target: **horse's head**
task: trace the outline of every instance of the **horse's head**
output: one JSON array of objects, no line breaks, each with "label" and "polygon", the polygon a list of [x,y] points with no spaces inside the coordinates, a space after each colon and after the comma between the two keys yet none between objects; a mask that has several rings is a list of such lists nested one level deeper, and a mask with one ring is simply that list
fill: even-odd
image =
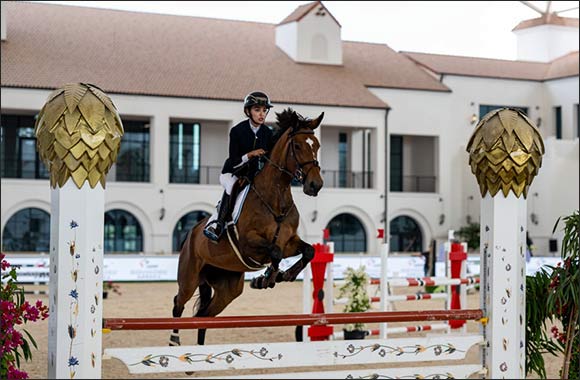
[{"label": "horse's head", "polygon": [[314,131],[320,124],[324,116],[324,112],[319,115],[316,119],[305,118],[290,108],[288,108],[281,113],[277,113],[278,125],[283,132],[286,157],[284,162],[288,171],[292,173],[296,173],[296,177],[303,185],[303,192],[308,195],[313,196],[317,195],[323,185],[323,181],[317,156],[320,144],[314,133]]}]

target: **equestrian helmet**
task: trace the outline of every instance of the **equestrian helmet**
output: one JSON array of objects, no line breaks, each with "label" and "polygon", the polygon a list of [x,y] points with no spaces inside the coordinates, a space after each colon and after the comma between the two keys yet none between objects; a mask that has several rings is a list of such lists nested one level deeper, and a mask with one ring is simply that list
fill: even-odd
[{"label": "equestrian helmet", "polygon": [[244,108],[245,110],[255,105],[265,106],[268,110],[274,106],[270,102],[268,95],[263,92],[258,91],[254,91],[247,95],[244,100]]}]

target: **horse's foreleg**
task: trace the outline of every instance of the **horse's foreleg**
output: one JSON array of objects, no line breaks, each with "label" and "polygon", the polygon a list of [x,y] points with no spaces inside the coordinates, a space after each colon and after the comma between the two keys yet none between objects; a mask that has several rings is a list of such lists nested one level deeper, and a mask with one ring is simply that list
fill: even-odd
[{"label": "horse's foreleg", "polygon": [[314,248],[309,244],[301,240],[296,234],[288,243],[284,249],[284,257],[288,257],[295,256],[302,253],[302,257],[295,264],[285,271],[280,271],[276,277],[276,282],[289,281],[294,281],[300,273],[314,257]]},{"label": "horse's foreleg", "polygon": [[271,264],[262,275],[253,278],[250,284],[250,288],[260,289],[273,288],[275,285],[277,277],[279,273],[279,265],[283,257],[283,254],[279,247],[274,244],[270,249]]},{"label": "horse's foreleg", "polygon": [[250,283],[250,287],[256,289],[265,289],[274,287],[276,282],[275,280],[279,270],[279,265],[283,257],[283,253],[279,247],[259,234],[255,231],[250,231],[246,238],[249,246],[255,251],[267,251],[271,260],[271,264],[262,275],[253,278]]}]

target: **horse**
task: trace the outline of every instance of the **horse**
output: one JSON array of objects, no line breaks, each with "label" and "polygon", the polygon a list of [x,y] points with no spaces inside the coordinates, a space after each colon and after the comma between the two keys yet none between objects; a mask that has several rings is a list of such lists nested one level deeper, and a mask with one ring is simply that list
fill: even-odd
[{"label": "horse", "polygon": [[[213,317],[220,313],[243,292],[245,272],[266,269],[263,274],[252,279],[249,287],[257,289],[273,288],[277,282],[294,281],[298,275],[314,257],[314,248],[298,236],[299,213],[293,200],[291,189],[292,181],[299,181],[305,194],[316,197],[324,184],[317,156],[320,145],[314,131],[322,122],[324,111],[315,119],[305,118],[289,107],[280,113],[276,113],[277,125],[274,129],[274,146],[264,157],[264,165],[252,181],[236,225],[237,232],[230,225],[216,245],[203,235],[203,230],[208,218],[203,219],[188,232],[180,250],[177,275],[178,291],[174,298],[172,314],[175,319],[181,317],[186,304],[198,289],[200,294],[194,306],[195,317]],[[282,259],[302,254],[301,258],[285,271],[279,269],[279,265]],[[175,328],[170,337],[169,345],[180,345],[179,331]],[[204,345],[206,329],[198,329],[197,344]]]}]

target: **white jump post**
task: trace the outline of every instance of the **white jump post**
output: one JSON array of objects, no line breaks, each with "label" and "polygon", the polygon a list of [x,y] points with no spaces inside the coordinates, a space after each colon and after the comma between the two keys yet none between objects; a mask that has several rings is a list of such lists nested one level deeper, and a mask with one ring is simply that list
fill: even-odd
[{"label": "white jump post", "polygon": [[482,360],[488,372],[487,377],[495,379],[508,378],[525,378],[525,337],[526,319],[525,288],[526,198],[530,185],[540,166],[544,149],[543,142],[538,130],[526,116],[517,109],[503,108],[486,114],[476,127],[467,146],[471,169],[477,179],[482,197],[481,203],[480,238],[481,260],[481,304],[488,321],[482,328],[483,337],[489,343],[482,349]]},{"label": "white jump post", "polygon": [[52,92],[39,114],[35,128],[38,150],[50,173],[51,197],[51,227],[49,301],[50,308],[48,342],[48,378],[101,378],[102,336],[102,285],[103,263],[104,192],[106,174],[116,159],[123,130],[118,112],[108,96],[95,86],[82,83],[72,83]]}]

